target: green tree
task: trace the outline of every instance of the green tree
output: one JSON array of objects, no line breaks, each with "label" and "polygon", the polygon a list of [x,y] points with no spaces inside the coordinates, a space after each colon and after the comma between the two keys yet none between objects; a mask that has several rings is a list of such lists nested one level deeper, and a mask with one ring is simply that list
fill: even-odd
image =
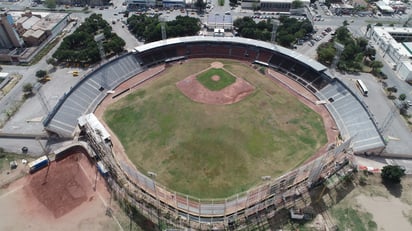
[{"label": "green tree", "polygon": [[406,94],[403,93],[399,95],[398,99],[401,101],[405,101],[406,97]]},{"label": "green tree", "polygon": [[203,0],[196,0],[195,5],[194,3],[195,7],[200,11],[198,12],[203,12],[206,7],[207,3]]},{"label": "green tree", "polygon": [[56,7],[56,0],[45,0],[45,4],[47,8],[51,9],[55,9]]},{"label": "green tree", "polygon": [[100,60],[99,50],[97,44],[94,40],[93,34],[90,34],[84,31],[77,31],[75,32],[63,39],[63,40],[60,46],[53,55],[53,58],[55,58],[59,61],[76,62],[89,62],[94,63]]},{"label": "green tree", "polygon": [[380,70],[383,66],[382,62],[375,60],[371,62],[372,73],[375,74],[380,72]]},{"label": "green tree", "polygon": [[392,100],[396,99],[396,97],[392,95],[394,94],[392,93],[396,93],[397,92],[397,88],[395,87],[387,87],[386,89],[388,93],[388,98]]},{"label": "green tree", "polygon": [[[146,42],[150,42],[159,40],[162,38],[161,33],[161,27],[160,22],[157,16],[153,17],[149,17],[145,15],[134,15],[127,19],[128,24],[128,28],[134,35],[137,39],[142,40]],[[177,16],[175,20],[169,21],[165,24],[166,29],[166,33],[168,37],[176,37],[189,36],[196,35],[200,30],[200,23],[199,19],[187,16]]]},{"label": "green tree", "polygon": [[392,87],[387,87],[387,91],[389,92],[396,93],[397,92],[397,88],[394,86]]},{"label": "green tree", "polygon": [[335,32],[336,32],[336,37],[337,41],[345,45],[350,41],[352,40],[349,30],[344,26],[340,26],[342,27],[337,28]]},{"label": "green tree", "polygon": [[359,37],[355,39],[356,44],[359,46],[360,50],[365,51],[368,45],[368,40],[362,37]]},{"label": "green tree", "polygon": [[375,56],[376,54],[376,50],[372,47],[367,47],[364,53],[366,57],[367,56]]},{"label": "green tree", "polygon": [[47,71],[43,70],[39,70],[35,72],[37,73],[35,74],[37,78],[42,78],[46,76],[47,75]]},{"label": "green tree", "polygon": [[279,21],[280,21],[281,25],[278,27],[277,34],[277,42],[281,45],[287,47],[291,47],[293,43],[307,34],[313,31],[313,27],[308,20],[300,21],[299,21],[295,18],[284,17],[280,17]]},{"label": "green tree", "polygon": [[326,65],[331,65],[336,54],[336,49],[333,44],[334,43],[323,43],[318,46],[317,51],[317,57],[318,61]]},{"label": "green tree", "polygon": [[302,8],[304,4],[303,3],[302,1],[298,0],[293,0],[291,4],[291,8],[294,9]]},{"label": "green tree", "polygon": [[33,85],[31,83],[27,83],[23,85],[23,91],[25,96],[27,97],[32,95],[33,93]]},{"label": "green tree", "polygon": [[57,60],[51,57],[47,59],[46,62],[47,64],[55,66],[57,65]]},{"label": "green tree", "polygon": [[382,168],[381,175],[382,179],[385,180],[395,183],[399,183],[401,182],[401,178],[405,175],[405,169],[399,166],[395,165],[387,165]]},{"label": "green tree", "polygon": [[238,2],[238,0],[229,0],[230,4],[230,6],[236,6]]},{"label": "green tree", "polygon": [[295,39],[293,35],[289,34],[282,33],[284,34],[280,34],[277,36],[277,40],[279,44],[280,45],[286,47],[290,47],[293,41],[294,43]]}]

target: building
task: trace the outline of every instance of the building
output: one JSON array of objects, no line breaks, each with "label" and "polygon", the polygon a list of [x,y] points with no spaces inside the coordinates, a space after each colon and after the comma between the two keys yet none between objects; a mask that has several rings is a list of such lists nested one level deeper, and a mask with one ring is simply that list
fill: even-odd
[{"label": "building", "polygon": [[163,0],[162,2],[162,6],[166,8],[183,8],[187,5],[186,4],[185,0]]},{"label": "building", "polygon": [[232,16],[229,14],[225,14],[219,15],[221,14],[217,14],[213,15],[209,15],[207,16],[206,25],[207,29],[212,30],[217,29],[232,30],[233,25]]},{"label": "building", "polygon": [[339,3],[332,3],[330,7],[330,11],[337,15],[348,15],[353,13],[354,11],[354,7],[352,5]]},{"label": "building", "polygon": [[0,18],[0,49],[9,49],[18,47],[22,47],[24,43],[22,39],[21,39],[13,25],[14,25],[14,21],[12,17],[6,11],[5,13],[1,13]]},{"label": "building", "polygon": [[241,4],[241,8],[246,9],[252,9],[257,10],[255,9],[260,9],[260,0],[242,0]]},{"label": "building", "polygon": [[376,44],[375,48],[381,51],[386,62],[392,65],[392,69],[396,71],[401,79],[408,81],[412,81],[412,67],[411,63],[412,55],[412,28],[404,27],[384,27],[374,26],[368,31],[367,36]]},{"label": "building", "polygon": [[[243,0],[241,4],[241,7],[247,9],[259,9],[263,11],[268,11],[285,12],[289,12],[291,8],[293,0]],[[310,4],[310,0],[301,0],[304,6],[308,6]]]},{"label": "building", "polygon": [[59,13],[39,12],[33,13],[29,10],[24,12],[9,12],[1,15],[0,28],[0,61],[11,62],[29,62],[32,57],[49,41],[59,34],[67,25],[70,19],[68,13]]},{"label": "building", "polygon": [[[56,0],[56,3],[59,5],[70,5],[78,7],[91,6],[98,6],[109,5],[110,0]],[[40,0],[42,1],[44,0]]]},{"label": "building", "polygon": [[377,8],[379,9],[382,14],[390,15],[396,13],[405,13],[407,8],[407,5],[401,1],[386,0],[382,0],[375,3]]},{"label": "building", "polygon": [[155,7],[157,3],[157,1],[155,0],[127,0],[127,8],[130,12],[130,10],[134,10],[151,7]]},{"label": "building", "polygon": [[408,82],[412,82],[412,62],[410,61],[403,61],[405,62],[401,62],[399,67],[398,74],[399,78]]}]

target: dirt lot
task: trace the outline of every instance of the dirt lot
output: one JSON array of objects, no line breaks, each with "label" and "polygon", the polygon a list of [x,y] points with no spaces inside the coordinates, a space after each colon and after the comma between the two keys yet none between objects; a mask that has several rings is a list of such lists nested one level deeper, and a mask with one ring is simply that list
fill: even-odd
[{"label": "dirt lot", "polygon": [[332,191],[323,195],[321,202],[325,204],[336,203],[321,215],[318,215],[314,221],[304,225],[318,230],[322,230],[328,222],[337,226],[338,230],[347,230],[366,231],[377,230],[382,231],[384,230],[389,231],[393,230],[402,231],[412,230],[412,176],[403,177],[401,185],[386,185],[382,184],[380,174],[370,175],[365,175],[362,171],[355,176],[354,184],[352,183],[339,185],[336,191]]},{"label": "dirt lot", "polygon": [[[94,181],[96,178],[96,171],[84,155],[77,153],[59,162],[53,162],[50,167],[47,181],[45,177],[47,167],[32,175],[28,175],[13,182],[2,186],[0,190],[0,230],[37,230],[41,231],[50,230],[120,230],[116,217],[110,217],[105,215],[107,206],[110,202],[110,195],[107,190],[103,179],[98,175],[96,183],[96,192],[94,189]],[[14,174],[18,175],[28,170],[26,166],[19,165],[18,169],[12,171],[7,174],[7,171],[2,171],[0,178],[6,178]],[[115,210],[115,203],[110,203]]]}]

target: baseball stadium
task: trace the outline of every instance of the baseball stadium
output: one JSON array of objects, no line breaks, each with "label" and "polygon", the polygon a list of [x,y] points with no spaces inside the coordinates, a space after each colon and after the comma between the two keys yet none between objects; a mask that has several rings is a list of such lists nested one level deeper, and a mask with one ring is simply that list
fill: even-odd
[{"label": "baseball stadium", "polygon": [[79,151],[90,158],[103,176],[117,199],[135,208],[154,223],[161,221],[176,229],[217,230],[238,230],[272,218],[281,210],[289,210],[292,216],[304,216],[298,212],[310,205],[309,192],[335,174],[345,174],[351,164],[353,154],[372,154],[381,152],[385,147],[385,142],[367,108],[352,90],[332,74],[320,63],[294,51],[266,42],[237,37],[207,37],[196,36],[169,39],[142,45],[124,55],[113,58],[87,74],[63,96],[43,122],[45,128],[49,133],[74,140],[73,144],[56,152],[56,161]]}]

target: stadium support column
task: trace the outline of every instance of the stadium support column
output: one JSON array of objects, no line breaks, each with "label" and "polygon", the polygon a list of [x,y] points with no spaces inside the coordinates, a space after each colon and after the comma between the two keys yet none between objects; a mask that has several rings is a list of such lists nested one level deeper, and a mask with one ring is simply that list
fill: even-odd
[{"label": "stadium support column", "polygon": [[161,27],[162,40],[166,40],[167,39],[166,28],[166,23],[164,18],[162,17],[159,18]]}]

